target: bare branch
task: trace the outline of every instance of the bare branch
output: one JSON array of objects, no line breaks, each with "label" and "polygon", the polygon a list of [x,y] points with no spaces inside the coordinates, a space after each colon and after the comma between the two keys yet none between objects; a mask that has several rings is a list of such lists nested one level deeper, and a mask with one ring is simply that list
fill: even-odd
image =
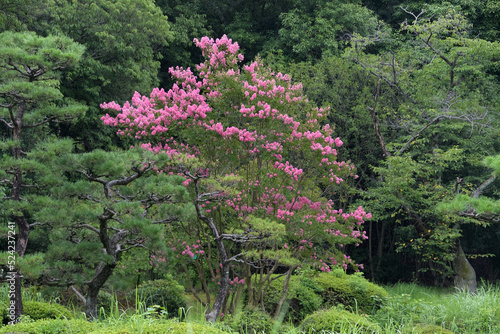
[{"label": "bare branch", "polygon": [[37,123],[31,124],[23,124],[23,127],[26,128],[32,128],[37,127],[41,125],[45,124],[54,119],[55,119],[55,116],[51,116]]},{"label": "bare branch", "polygon": [[153,224],[168,224],[178,220],[180,218],[177,216],[172,216],[161,220],[155,221],[150,222]]},{"label": "bare branch", "polygon": [[416,15],[412,12],[407,10],[407,6],[406,8],[404,8],[401,6],[399,7],[406,13],[410,15],[414,18],[413,24],[416,24],[418,21],[421,15],[422,15],[426,12],[425,11],[423,8],[421,11],[418,15]]},{"label": "bare branch", "polygon": [[78,224],[80,225],[75,225],[76,228],[85,228],[90,230],[98,234],[100,234],[100,233],[99,229],[92,226],[88,224]]},{"label": "bare branch", "polygon": [[478,188],[473,191],[470,196],[473,198],[478,198],[489,185],[495,181],[497,176],[495,175],[492,176],[481,184]]},{"label": "bare branch", "polygon": [[78,298],[82,301],[85,306],[86,304],[86,299],[72,284],[69,288],[73,291]]},{"label": "bare branch", "polygon": [[[1,118],[0,117],[0,121],[2,121],[8,128],[13,129],[14,127],[13,123],[11,122],[7,122],[5,119]],[[3,107],[1,104],[0,107]]]}]

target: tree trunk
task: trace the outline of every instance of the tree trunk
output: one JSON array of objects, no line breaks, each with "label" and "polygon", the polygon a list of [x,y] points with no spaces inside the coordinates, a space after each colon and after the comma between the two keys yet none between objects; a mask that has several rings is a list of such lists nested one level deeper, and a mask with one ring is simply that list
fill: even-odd
[{"label": "tree trunk", "polygon": [[91,281],[86,283],[87,287],[86,304],[86,315],[89,320],[94,320],[98,319],[97,299],[100,290],[112,274],[113,270],[117,265],[116,259],[110,264],[106,264],[102,261],[99,265],[94,276]]},{"label": "tree trunk", "polygon": [[196,203],[197,212],[200,218],[207,224],[211,231],[214,237],[216,243],[222,266],[221,271],[220,287],[214,303],[210,311],[206,313],[205,317],[208,322],[215,323],[217,318],[222,310],[223,305],[228,293],[230,282],[230,268],[227,253],[223,241],[219,236],[219,232],[212,218],[208,218],[203,215],[199,207],[198,203]]},{"label": "tree trunk", "polygon": [[471,266],[464,253],[459,239],[457,239],[457,246],[453,263],[454,270],[456,274],[454,281],[455,287],[461,291],[466,291],[472,293],[476,293],[477,289],[476,273],[473,267]]},{"label": "tree trunk", "polygon": [[92,287],[91,289],[89,286],[88,292],[86,298],[86,308],[85,312],[88,320],[94,320],[98,319],[97,301],[99,292],[99,288]]},{"label": "tree trunk", "polygon": [[[30,229],[29,225],[24,214],[21,213],[14,216],[14,220],[17,226],[18,230],[17,238],[15,246],[16,256],[23,257],[26,251]],[[10,305],[14,305],[14,317],[13,322],[16,323],[19,321],[19,316],[23,314],[22,291],[22,273],[16,268],[14,278],[14,293],[9,293]],[[12,121],[14,126],[12,140],[21,140],[21,135],[23,123],[23,119],[26,108],[26,101],[20,101],[18,105],[16,116]],[[23,183],[23,175],[20,167],[16,166],[14,169],[14,176],[12,184],[12,200],[17,201],[21,201],[21,190]],[[13,155],[14,159],[20,159],[22,156],[22,150],[20,146],[15,146],[13,149]]]},{"label": "tree trunk", "polygon": [[294,268],[295,267],[291,267],[288,271],[285,279],[283,285],[283,292],[281,297],[276,308],[273,318],[275,320],[277,320],[281,311],[283,305],[288,295],[289,281],[290,283],[291,274]]}]

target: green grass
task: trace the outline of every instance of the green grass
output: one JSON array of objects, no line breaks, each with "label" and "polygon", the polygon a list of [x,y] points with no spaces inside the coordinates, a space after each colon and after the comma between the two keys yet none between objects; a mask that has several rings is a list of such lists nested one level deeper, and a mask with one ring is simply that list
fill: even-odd
[{"label": "green grass", "polygon": [[450,289],[443,289],[423,287],[413,284],[399,284],[392,287],[385,287],[391,296],[384,307],[375,315],[373,320],[383,325],[407,331],[419,324],[437,325],[450,330],[455,333],[500,333],[500,288],[486,284],[482,284],[475,295]]}]

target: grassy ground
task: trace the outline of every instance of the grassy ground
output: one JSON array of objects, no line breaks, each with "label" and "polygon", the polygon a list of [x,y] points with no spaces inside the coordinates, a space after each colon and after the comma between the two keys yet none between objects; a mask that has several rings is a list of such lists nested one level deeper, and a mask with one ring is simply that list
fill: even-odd
[{"label": "grassy ground", "polygon": [[378,323],[388,328],[396,329],[400,332],[407,331],[419,324],[437,325],[450,330],[455,333],[500,333],[500,287],[486,284],[481,285],[475,295],[456,291],[425,287],[412,284],[399,284],[392,287],[385,287],[391,296],[384,307],[372,318]]},{"label": "grassy ground", "polygon": [[[385,287],[391,296],[382,308],[368,319],[379,325],[381,329],[378,333],[396,334],[417,333],[450,333],[439,330],[443,328],[457,334],[462,333],[500,333],[500,287],[486,284],[481,285],[477,294],[473,295],[452,290],[424,287],[413,284],[398,284],[394,286]],[[207,326],[204,321],[204,309],[201,304],[191,303],[188,308],[180,310],[181,315],[188,320],[184,323],[179,323],[174,320],[163,319],[143,306],[125,311],[115,308],[101,318],[95,326],[95,333],[223,333],[236,333],[226,322],[219,323],[214,326]],[[56,332],[49,325],[48,333],[78,333],[79,323],[83,318],[77,311],[75,323],[62,319],[59,324],[54,320],[52,325],[58,327]],[[303,332],[289,323],[284,323],[275,327],[274,333],[295,334],[311,334],[316,332]],[[25,300],[47,301],[40,293],[26,290]],[[355,324],[345,326],[335,333],[348,334],[359,333]],[[6,291],[0,290],[0,298],[6,301]],[[0,333],[9,332],[9,328],[0,328]],[[46,333],[28,330],[29,333]],[[324,332],[324,334],[333,334],[334,332]],[[89,328],[84,331],[89,332]]]}]

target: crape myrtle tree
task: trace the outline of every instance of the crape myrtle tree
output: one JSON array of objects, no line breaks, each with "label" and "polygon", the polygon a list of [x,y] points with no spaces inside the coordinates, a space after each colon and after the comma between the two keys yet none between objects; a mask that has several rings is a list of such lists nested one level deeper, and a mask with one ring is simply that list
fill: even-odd
[{"label": "crape myrtle tree", "polygon": [[[238,283],[247,285],[250,304],[259,304],[273,273],[279,266],[286,276],[281,306],[285,299],[289,278],[294,270],[308,265],[320,271],[329,271],[332,266],[341,264],[345,267],[353,261],[342,251],[347,244],[357,244],[366,237],[362,229],[363,221],[371,216],[360,207],[350,212],[335,209],[335,204],[322,195],[328,189],[337,187],[347,179],[356,177],[353,165],[336,159],[338,149],[342,144],[341,139],[332,137],[333,129],[329,124],[322,124],[329,110],[314,108],[301,94],[301,85],[292,85],[289,76],[267,70],[258,60],[240,68],[237,64],[243,60],[238,45],[225,36],[215,41],[206,37],[195,41],[207,60],[197,66],[197,75],[189,69],[171,68],[170,72],[177,81],[170,90],[154,89],[149,96],[134,95],[131,103],[127,102],[122,106],[114,102],[105,103],[101,106],[114,114],[102,117],[105,124],[118,127],[121,135],[134,137],[144,142],[142,148],[171,157],[172,163],[164,172],[183,176],[196,210],[197,220],[187,225],[198,226],[200,239],[182,240],[178,238],[171,240],[179,242],[175,248],[180,254],[218,267],[218,282],[220,286],[214,303],[206,314],[207,321],[215,322],[223,307],[231,287]],[[274,315],[279,314],[279,306]]]},{"label": "crape myrtle tree", "polygon": [[[63,121],[67,121],[80,115],[85,111],[85,107],[66,100],[59,89],[59,80],[62,70],[73,67],[77,64],[85,48],[64,36],[39,37],[34,33],[23,33],[5,32],[0,35],[0,123],[2,134],[6,136],[0,147],[1,160],[0,165],[0,181],[6,189],[5,194],[1,199],[3,219],[16,224],[16,241],[9,239],[9,245],[16,249],[9,254],[20,264],[20,258],[24,257],[27,248],[29,235],[34,222],[31,218],[34,212],[40,209],[48,189],[56,180],[58,171],[44,166],[48,158],[66,151],[65,145],[60,146],[60,141],[50,138],[48,125]],[[18,269],[12,267],[8,270],[15,273],[15,293],[11,296],[11,304],[15,304],[15,322],[22,313],[21,284],[21,274]]]},{"label": "crape myrtle tree", "polygon": [[89,153],[65,155],[58,162],[69,179],[52,190],[54,198],[53,203],[37,213],[36,217],[38,221],[50,227],[50,245],[45,258],[50,268],[44,273],[45,283],[49,285],[69,287],[86,306],[85,313],[89,319],[97,319],[97,298],[100,290],[107,282],[124,253],[131,249],[139,247],[154,251],[159,251],[165,248],[164,232],[166,225],[186,215],[191,211],[183,205],[191,206],[187,200],[187,191],[183,185],[184,179],[180,177],[157,172],[168,159],[167,155],[157,155],[141,149],[122,152],[106,152],[98,150]]}]

